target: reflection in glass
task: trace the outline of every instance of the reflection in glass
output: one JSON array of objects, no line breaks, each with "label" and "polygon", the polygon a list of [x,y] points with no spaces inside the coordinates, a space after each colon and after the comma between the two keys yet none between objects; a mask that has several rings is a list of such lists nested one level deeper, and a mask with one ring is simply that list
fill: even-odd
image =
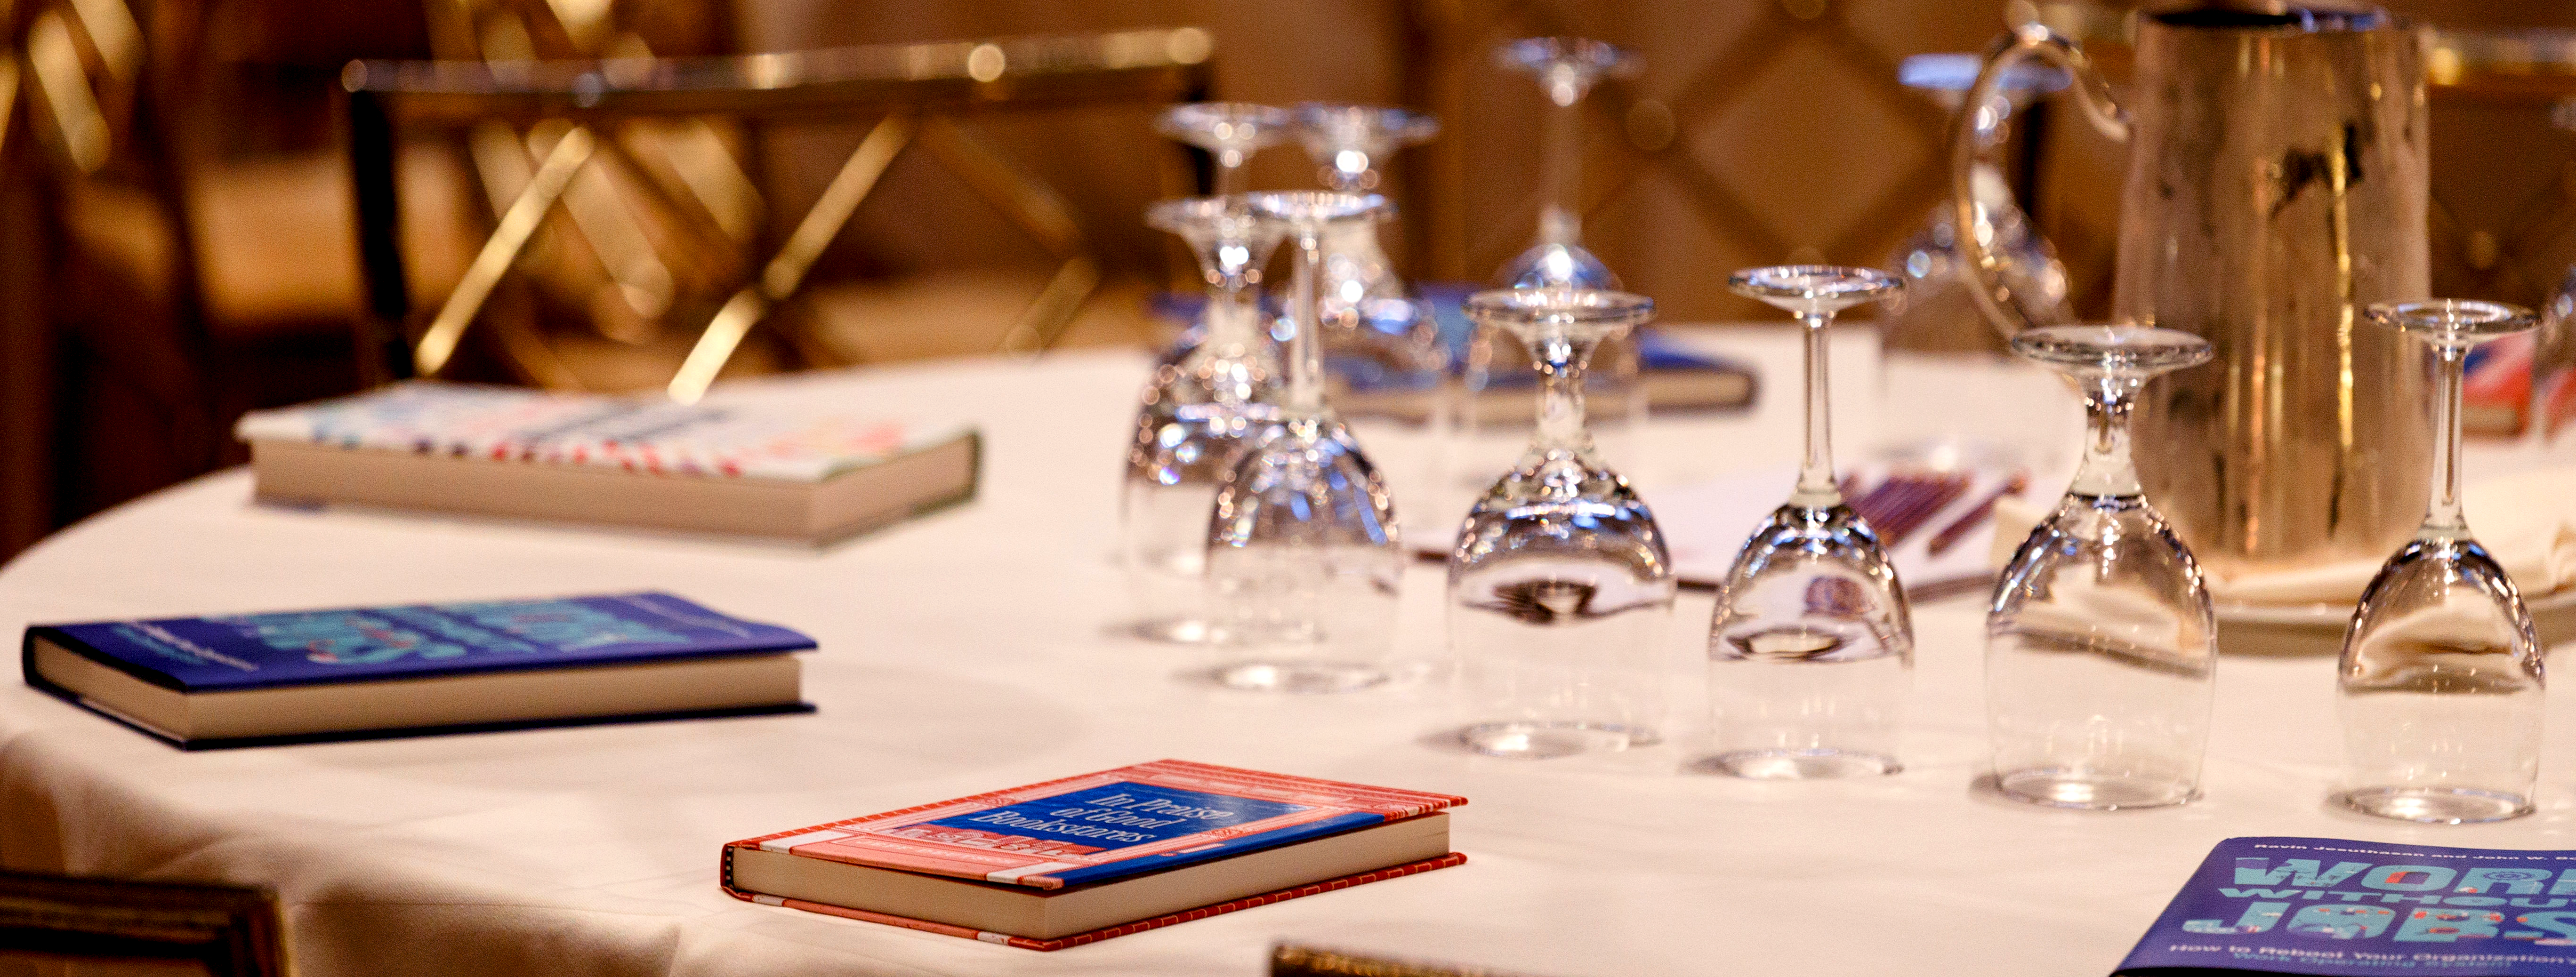
[{"label": "reflection in glass", "polygon": [[[1967,412],[1919,409],[1919,396],[1896,396],[1897,370],[1911,367],[1919,378],[1927,365],[1947,375],[1978,376],[2010,361],[2004,338],[1981,311],[1971,290],[1982,287],[1957,255],[1956,205],[1944,198],[1888,259],[1888,266],[1906,280],[1905,302],[1876,318],[1882,345],[1882,381],[1897,408],[1882,415],[1883,455],[1901,466],[1948,470],[1970,467],[2011,468],[2024,466],[2025,451]],[[1972,113],[1979,154],[1969,167],[1974,236],[1985,242],[2003,297],[2026,322],[2045,325],[2071,322],[2068,273],[2052,246],[2018,205],[1992,150],[2008,140],[2009,120],[2035,99],[2069,84],[2065,70],[2035,61],[2017,61],[2003,70],[1995,97]],[[1982,58],[1968,54],[1922,54],[1907,57],[1899,66],[1899,82],[1926,94],[1953,114],[1965,112],[1965,98],[1982,66]]]},{"label": "reflection in glass", "polygon": [[2023,542],[1999,578],[1987,619],[1986,683],[1995,786],[2007,797],[2042,805],[2103,810],[2174,805],[2196,799],[2214,686],[2215,646],[2211,602],[2193,557],[2143,495],[2131,457],[2129,420],[2137,392],[2149,377],[2207,362],[2212,347],[2195,335],[2148,326],[2044,326],[2023,331],[2011,341],[2016,353],[2068,375],[2085,395],[2088,425],[2078,474],[2055,511]]},{"label": "reflection in glass", "polygon": [[1255,219],[1237,198],[1192,198],[1158,202],[1147,210],[1147,223],[1185,239],[1197,259],[1209,292],[1202,320],[1203,338],[1176,361],[1159,364],[1144,391],[1131,438],[1121,502],[1121,557],[1136,614],[1135,634],[1157,641],[1200,642],[1220,639],[1207,615],[1205,569],[1207,523],[1219,486],[1247,445],[1276,422],[1281,370],[1257,307],[1257,284],[1280,234]]},{"label": "reflection in glass", "polygon": [[1870,269],[1832,266],[1780,266],[1739,271],[1729,282],[1733,290],[1795,314],[1805,329],[1806,445],[1795,491],[1747,540],[1720,589],[1708,646],[1715,752],[1698,765],[1713,772],[1758,779],[1810,779],[1895,773],[1901,769],[1894,744],[1901,708],[1911,682],[1912,630],[1895,571],[1880,541],[1838,490],[1831,452],[1825,333],[1838,310],[1896,295],[1902,284],[1890,274]]},{"label": "reflection in glass", "polygon": [[[1965,290],[1979,287],[1957,263],[1954,203],[1944,199],[1892,257],[1891,264],[1907,281],[1905,307],[1879,320],[1884,343],[1888,348],[1950,353],[2003,352],[2002,341]],[[2018,205],[1999,166],[1982,155],[1970,165],[1976,223],[1971,231],[1984,241],[1997,262],[1996,275],[2024,319],[2035,324],[2069,323],[2067,271],[2053,249]],[[2067,86],[2069,75],[2052,65],[2023,60],[2005,69],[1994,101],[1975,110],[1976,133],[1981,148],[2001,145],[2008,137],[2008,119],[2038,97]],[[1963,102],[1983,63],[1979,57],[1965,54],[1927,54],[1908,57],[1900,64],[1900,82],[1927,94],[1952,112],[1967,111]]]},{"label": "reflection in glass", "polygon": [[2470,533],[2459,502],[2462,367],[2470,349],[2482,342],[2532,328],[2534,316],[2522,308],[2486,302],[2434,300],[2370,306],[2367,317],[2430,344],[2440,359],[2435,408],[2439,436],[2429,509],[2417,536],[2390,558],[2366,588],[2345,638],[2340,665],[2339,706],[2346,746],[2346,774],[2333,802],[2362,813],[2405,821],[2454,824],[2503,820],[2532,814],[2543,721],[2543,663],[2532,620],[2513,581]]},{"label": "reflection in glass", "polygon": [[1495,483],[1471,509],[1448,563],[1449,639],[1469,724],[1460,733],[1468,747],[1492,755],[1543,758],[1653,744],[1666,717],[1661,642],[1676,591],[1666,544],[1650,510],[1621,475],[1602,464],[1585,424],[1582,373],[1594,347],[1651,319],[1652,301],[1625,293],[1555,288],[1481,292],[1466,304],[1472,319],[1521,340],[1544,375],[1533,439],[1517,466]]},{"label": "reflection in glass", "polygon": [[1267,192],[1248,196],[1249,210],[1294,246],[1287,386],[1280,399],[1279,423],[1266,429],[1231,471],[1218,492],[1208,529],[1208,580],[1229,642],[1257,646],[1213,673],[1220,684],[1243,689],[1292,692],[1346,692],[1385,682],[1404,556],[1399,544],[1392,502],[1380,476],[1325,400],[1317,338],[1316,281],[1324,233],[1334,225],[1374,220],[1387,204],[1382,197],[1333,192]]}]

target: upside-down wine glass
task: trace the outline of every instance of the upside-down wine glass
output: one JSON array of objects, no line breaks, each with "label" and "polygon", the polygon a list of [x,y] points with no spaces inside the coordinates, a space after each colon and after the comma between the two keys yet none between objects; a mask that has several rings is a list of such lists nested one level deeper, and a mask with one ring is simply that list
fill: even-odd
[{"label": "upside-down wine glass", "polygon": [[2463,363],[2472,346],[2533,327],[2535,317],[2525,309],[2491,302],[2432,300],[2369,306],[2367,318],[2429,344],[2440,358],[2435,407],[2439,437],[2428,513],[2416,536],[2387,561],[2366,588],[2345,637],[2339,668],[2338,701],[2346,747],[2346,774],[2332,802],[2360,813],[2405,821],[2452,824],[2497,821],[2532,814],[2543,723],[2543,661],[2532,618],[2509,575],[2471,535],[2458,498]]},{"label": "upside-down wine glass", "polygon": [[2208,341],[2187,332],[2135,325],[2070,325],[2026,329],[2011,340],[2015,353],[2067,375],[2085,395],[2087,432],[2077,473],[2057,508],[2022,543],[1999,577],[1987,618],[1986,687],[1995,789],[2013,799],[2049,806],[2103,810],[2180,805],[2197,797],[2214,684],[2216,653],[2211,602],[2193,556],[2145,498],[2131,457],[2129,420],[2139,389],[2152,376],[2204,363],[2213,355]]},{"label": "upside-down wine glass", "polygon": [[1315,284],[1324,233],[1335,224],[1371,221],[1387,206],[1383,197],[1333,192],[1266,192],[1248,196],[1249,212],[1278,229],[1295,248],[1287,379],[1278,420],[1251,445],[1218,490],[1208,529],[1208,578],[1230,641],[1258,646],[1248,655],[1217,667],[1213,677],[1228,687],[1265,691],[1343,693],[1379,684],[1392,677],[1389,655],[1404,561],[1391,499],[1377,471],[1325,400],[1318,344]]},{"label": "upside-down wine glass", "polygon": [[[1618,276],[1581,244],[1580,193],[1584,127],[1583,100],[1602,77],[1633,75],[1642,62],[1628,51],[1597,40],[1568,37],[1536,37],[1505,43],[1492,52],[1497,66],[1534,76],[1549,102],[1543,137],[1542,201],[1535,243],[1496,272],[1495,283],[1504,287],[1566,287],[1616,290],[1621,287]],[[1481,328],[1471,331],[1458,375],[1462,394],[1456,467],[1469,489],[1478,490],[1512,465],[1521,445],[1519,387],[1539,380],[1523,348],[1509,338]],[[1639,372],[1639,337],[1635,332],[1599,344],[1585,373],[1591,428],[1633,467],[1649,460],[1636,451],[1647,407]]]},{"label": "upside-down wine glass", "polygon": [[1618,289],[1619,280],[1601,261],[1582,246],[1579,201],[1582,142],[1582,101],[1601,77],[1631,75],[1641,64],[1631,53],[1602,41],[1569,37],[1539,37],[1512,41],[1495,50],[1498,65],[1535,76],[1551,102],[1545,136],[1544,191],[1537,242],[1506,266],[1497,278],[1510,287],[1566,286],[1602,289]]},{"label": "upside-down wine glass", "polygon": [[[1379,239],[1385,220],[1334,224],[1326,229],[1317,288],[1320,348],[1337,412],[1376,447],[1392,490],[1412,513],[1433,511],[1419,501],[1445,479],[1445,457],[1456,392],[1448,381],[1450,357],[1437,318],[1394,269]],[[1299,137],[1329,189],[1357,194],[1378,188],[1382,165],[1396,150],[1434,138],[1440,128],[1436,118],[1399,108],[1305,102],[1295,109]],[[1380,217],[1392,218],[1392,206]]]},{"label": "upside-down wine glass", "polygon": [[1467,301],[1468,316],[1523,341],[1544,375],[1534,437],[1518,465],[1494,484],[1472,508],[1448,561],[1449,640],[1469,721],[1459,735],[1476,752],[1517,758],[1546,758],[1659,743],[1666,710],[1663,638],[1676,592],[1667,545],[1651,511],[1624,478],[1601,462],[1585,424],[1582,376],[1587,358],[1600,343],[1646,323],[1654,314],[1651,299],[1620,292],[1549,288],[1482,292]]},{"label": "upside-down wine glass", "polygon": [[1831,452],[1826,332],[1837,311],[1896,295],[1902,286],[1896,277],[1873,269],[1833,266],[1776,266],[1739,271],[1729,281],[1733,290],[1795,314],[1804,328],[1806,404],[1805,447],[1795,491],[1747,540],[1720,589],[1707,647],[1715,751],[1695,765],[1710,772],[1757,779],[1812,779],[1898,773],[1895,741],[1903,700],[1910,686],[1913,642],[1909,614],[1893,566],[1878,538],[1838,490]]},{"label": "upside-down wine glass", "polygon": [[1252,216],[1238,198],[1205,197],[1160,201],[1147,209],[1147,224],[1183,238],[1195,254],[1208,290],[1202,339],[1178,360],[1159,364],[1144,390],[1130,441],[1121,505],[1121,557],[1137,618],[1132,633],[1151,640],[1197,643],[1224,639],[1207,612],[1206,557],[1207,520],[1220,485],[1247,445],[1276,422],[1281,370],[1258,309],[1257,284],[1280,233]]},{"label": "upside-down wine glass", "polygon": [[[1392,366],[1419,371],[1426,357],[1439,360],[1428,365],[1435,371],[1446,366],[1438,345],[1437,325],[1396,274],[1380,243],[1376,227],[1392,214],[1392,206],[1380,212],[1380,221],[1342,221],[1326,227],[1316,292],[1327,358],[1334,356],[1337,342],[1352,342],[1344,333],[1366,333],[1358,340],[1393,354]],[[1398,108],[1307,103],[1296,107],[1297,132],[1328,189],[1345,193],[1365,193],[1381,183],[1379,164],[1399,148],[1428,140],[1440,132],[1436,118]]]},{"label": "upside-down wine glass", "polygon": [[1203,102],[1169,106],[1157,120],[1156,129],[1167,137],[1209,152],[1216,164],[1214,195],[1222,197],[1244,192],[1242,168],[1253,153],[1291,138],[1295,122],[1288,111],[1276,107],[1236,102]]}]

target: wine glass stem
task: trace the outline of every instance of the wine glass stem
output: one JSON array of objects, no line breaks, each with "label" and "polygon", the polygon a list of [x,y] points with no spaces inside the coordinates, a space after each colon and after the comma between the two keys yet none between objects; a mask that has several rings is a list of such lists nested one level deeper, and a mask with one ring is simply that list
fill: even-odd
[{"label": "wine glass stem", "polygon": [[1204,380],[1219,404],[1242,405],[1258,399],[1258,381],[1246,362],[1259,342],[1257,309],[1239,278],[1210,290],[1206,334],[1201,344],[1208,357],[1200,362]]},{"label": "wine glass stem", "polygon": [[1216,166],[1214,196],[1233,196],[1243,192],[1243,181],[1242,170],[1248,155],[1239,149],[1225,149],[1216,152]]},{"label": "wine glass stem", "polygon": [[1802,313],[1799,317],[1803,327],[1806,400],[1805,413],[1805,444],[1799,479],[1792,503],[1803,507],[1826,508],[1841,504],[1843,500],[1836,484],[1830,437],[1830,404],[1826,331],[1833,317],[1830,312]]},{"label": "wine glass stem", "polygon": [[1580,190],[1581,124],[1581,102],[1585,92],[1583,86],[1557,77],[1552,73],[1546,81],[1551,101],[1547,140],[1545,201],[1540,218],[1540,244],[1571,245],[1581,239],[1581,219],[1574,204]]},{"label": "wine glass stem", "polygon": [[2428,513],[2418,535],[2421,539],[2453,539],[2467,536],[2467,528],[2460,502],[2461,406],[2465,350],[2445,344],[2436,348],[2440,359],[2437,377],[2435,430],[2440,442],[2435,453]]},{"label": "wine glass stem", "polygon": [[1585,423],[1585,407],[1582,388],[1584,364],[1593,343],[1578,343],[1559,332],[1541,336],[1534,345],[1534,357],[1543,376],[1543,386],[1532,451],[1546,458],[1578,456],[1592,448]]},{"label": "wine glass stem", "polygon": [[1329,189],[1339,192],[1355,193],[1367,190],[1370,185],[1371,168],[1363,168],[1355,171],[1344,169],[1341,164],[1340,154],[1336,152],[1334,160],[1322,168],[1325,181]]},{"label": "wine glass stem", "polygon": [[2132,459],[2129,423],[2139,380],[2129,378],[2103,378],[2086,385],[2087,429],[2083,455],[2069,493],[2090,498],[2126,498],[2144,494]]},{"label": "wine glass stem", "polygon": [[1316,269],[1321,260],[1319,231],[1310,227],[1296,231],[1297,252],[1292,267],[1292,336],[1290,340],[1286,408],[1290,417],[1307,418],[1322,414],[1323,398],[1318,330],[1320,326],[1316,287]]}]

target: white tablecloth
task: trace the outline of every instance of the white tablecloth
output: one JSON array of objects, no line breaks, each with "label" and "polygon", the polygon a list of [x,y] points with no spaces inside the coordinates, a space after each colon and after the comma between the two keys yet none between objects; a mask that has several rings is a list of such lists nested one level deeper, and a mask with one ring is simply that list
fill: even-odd
[{"label": "white tablecloth", "polygon": [[[1759,783],[1677,774],[1687,743],[1590,766],[1474,758],[1438,744],[1447,709],[1436,689],[1393,690],[1336,698],[1261,698],[1175,682],[1196,654],[1112,636],[1122,591],[1110,563],[1117,458],[1140,357],[1070,354],[1036,366],[970,364],[784,380],[760,393],[893,411],[942,403],[986,426],[990,465],[979,501],[825,552],[397,515],[253,507],[245,472],[215,474],[90,521],[45,542],[0,573],[0,630],[27,622],[665,588],[729,612],[801,628],[821,641],[806,674],[819,714],[183,754],[15,684],[0,698],[0,861],[12,867],[138,878],[266,883],[282,892],[303,974],[1255,973],[1271,940],[1286,938],[1544,974],[2062,975],[2108,972],[2212,844],[2234,834],[2318,835],[2433,844],[2576,848],[2568,723],[2554,725],[2540,815],[2508,825],[2434,830],[2329,814],[2319,804],[2337,755],[2330,658],[2266,657],[2224,661],[2204,802],[2180,809],[2103,815],[2031,809],[1972,792],[1983,762],[1978,609],[1973,598],[1919,609],[1920,667],[1902,775],[1848,783]],[[734,838],[1165,756],[1468,795],[1454,830],[1467,865],[1045,954],[732,901],[715,888],[717,846]],[[1795,389],[1774,384],[1758,416],[1667,426],[1638,467],[1691,471],[1786,464],[1794,458]],[[1400,644],[1427,654],[1440,647],[1441,571],[1425,563],[1407,578]],[[1699,708],[1692,659],[1711,608],[1705,595],[1684,595],[1672,632],[1675,689],[1686,721]],[[2029,415],[2044,441],[2073,428],[2063,402],[2024,411],[2006,386],[1972,383],[1952,392],[1956,405]],[[1736,342],[1773,363],[1792,349],[1773,333]]]}]

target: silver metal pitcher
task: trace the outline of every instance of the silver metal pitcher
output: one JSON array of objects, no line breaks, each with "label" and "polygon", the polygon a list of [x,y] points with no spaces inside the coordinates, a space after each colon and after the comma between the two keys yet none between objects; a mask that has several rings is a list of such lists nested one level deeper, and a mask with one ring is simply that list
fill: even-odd
[{"label": "silver metal pitcher", "polygon": [[[2138,405],[2135,452],[2145,489],[2207,570],[2223,577],[2347,558],[2378,559],[2410,536],[2425,506],[2432,436],[2426,363],[2413,342],[2360,320],[2358,310],[2373,303],[2428,295],[2426,109],[2417,35],[2395,18],[2375,9],[2239,3],[2137,14],[2134,72],[2123,108],[2075,43],[2036,23],[2018,28],[1993,50],[1966,104],[1985,105],[2010,64],[2031,57],[2065,67],[2094,127],[2128,144],[2112,316],[2197,333],[2215,345],[2212,363],[2153,381]],[[1978,278],[1977,305],[2005,333],[2024,328],[1982,242],[1960,234],[1961,258]],[[1963,112],[1952,141],[1957,226],[1974,226],[1969,186],[1978,112]]]}]

